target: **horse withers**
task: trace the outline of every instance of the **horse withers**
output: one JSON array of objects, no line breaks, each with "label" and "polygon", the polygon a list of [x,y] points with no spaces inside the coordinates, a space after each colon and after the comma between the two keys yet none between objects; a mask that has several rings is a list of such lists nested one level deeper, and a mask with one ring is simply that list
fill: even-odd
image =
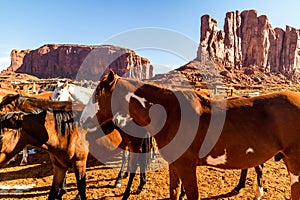
[{"label": "horse withers", "polygon": [[6,149],[5,153],[1,155],[0,163],[3,164],[8,161],[7,159],[12,157],[28,144],[39,147],[48,151],[53,165],[54,173],[52,184],[48,199],[61,199],[63,194],[66,193],[66,185],[65,181],[67,172],[72,166],[76,177],[78,193],[76,199],[86,199],[86,164],[88,153],[88,145],[85,139],[85,131],[80,129],[77,125],[74,113],[78,112],[80,113],[83,108],[83,106],[79,104],[72,104],[72,102],[56,102],[49,100],[45,100],[26,97],[19,95],[6,95],[0,104],[0,109],[11,112],[22,111],[30,114],[23,117],[22,124],[22,131],[12,134],[5,134],[1,147]]},{"label": "horse withers", "polygon": [[[91,129],[98,124],[111,119],[116,112],[128,117],[140,126],[144,127],[151,133],[156,133],[154,137],[163,158],[169,162],[170,172],[170,193],[171,199],[177,199],[180,185],[182,181],[188,199],[199,199],[196,175],[196,165],[206,165],[226,169],[244,169],[257,166],[265,162],[280,152],[286,165],[291,178],[291,199],[300,200],[300,147],[297,142],[300,138],[300,127],[297,119],[300,119],[300,94],[287,91],[247,98],[237,98],[229,100],[213,100],[186,90],[174,91],[155,85],[131,79],[121,78],[111,72],[102,79],[97,88],[92,102],[86,106],[81,117],[81,124]],[[213,122],[210,128],[212,117],[224,120],[223,125],[219,130]],[[211,148],[202,149],[202,145],[206,146],[210,143],[204,143],[209,138],[215,138],[215,144],[210,144]],[[188,131],[192,125],[196,125],[196,132]],[[202,153],[208,150],[206,154]]]}]

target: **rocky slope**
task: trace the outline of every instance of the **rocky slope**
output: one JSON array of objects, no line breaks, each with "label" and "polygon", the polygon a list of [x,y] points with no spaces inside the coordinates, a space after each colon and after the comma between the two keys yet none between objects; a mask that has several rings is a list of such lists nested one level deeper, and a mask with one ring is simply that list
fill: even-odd
[{"label": "rocky slope", "polygon": [[103,46],[66,45],[49,44],[34,50],[21,51],[13,50],[11,54],[11,64],[7,71],[15,71],[19,73],[25,73],[37,76],[37,77],[41,78],[62,77],[74,79],[88,79],[97,81],[103,73],[107,73],[111,69],[121,76],[126,76],[141,79],[149,78],[153,76],[153,68],[148,59],[141,57],[131,50],[115,46],[111,46],[107,45]]}]

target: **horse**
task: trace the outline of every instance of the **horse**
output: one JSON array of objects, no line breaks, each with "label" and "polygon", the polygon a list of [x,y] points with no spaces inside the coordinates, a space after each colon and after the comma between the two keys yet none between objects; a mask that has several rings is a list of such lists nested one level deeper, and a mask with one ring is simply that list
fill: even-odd
[{"label": "horse", "polygon": [[53,92],[52,97],[51,99],[57,101],[78,101],[86,105],[90,97],[93,93],[94,89],[82,87],[77,85],[66,82],[65,83],[59,82],[58,82],[56,87]]},{"label": "horse", "polygon": [[[132,147],[129,145],[131,140],[137,140],[133,138],[127,138],[123,140],[127,142],[124,148],[123,146],[124,151],[123,151],[121,167],[116,179],[115,184],[116,189],[121,187],[121,182],[120,182],[127,161],[128,164],[127,167],[127,176],[129,171],[136,171],[136,166],[132,166],[137,165],[137,161],[139,163],[142,173],[140,173],[140,184],[138,188],[138,193],[141,192],[146,182],[146,173],[145,175],[146,168],[150,161],[143,158],[131,158],[133,159],[131,162],[130,152],[141,153],[147,153],[146,150],[150,152],[151,147],[149,145],[151,144],[150,139],[152,138],[148,138],[144,140],[141,140],[137,146]],[[75,85],[67,82],[65,83],[58,82],[56,87],[53,93],[52,100],[57,101],[67,101],[69,100],[74,101],[78,101],[86,105],[88,101],[93,94],[94,90],[87,88]],[[129,179],[124,195],[124,199],[125,198],[130,195],[130,190],[132,183],[134,175],[132,175]],[[125,136],[126,135],[119,130],[121,135]],[[117,118],[113,120],[117,123],[118,119]],[[129,147],[129,153],[125,149]],[[131,166],[133,170],[130,170]],[[134,163],[132,165],[129,163]],[[126,177],[126,172],[124,177]]]},{"label": "horse", "polygon": [[[29,95],[29,97],[31,97],[43,99],[51,99],[52,95],[52,92],[50,91],[46,91],[48,92],[45,92],[37,94]],[[28,161],[28,149],[26,145],[22,151],[22,159],[20,163],[20,167],[21,166],[27,165]],[[15,162],[17,155],[16,156],[12,158],[9,162],[10,163]],[[18,93],[22,95],[21,91],[20,93],[19,91]],[[28,96],[27,94],[24,96]],[[24,92],[23,92],[24,94],[26,93]]]},{"label": "horse", "polygon": [[49,100],[31,98],[22,96],[18,94],[14,95],[10,94],[5,96],[0,104],[0,109],[11,112],[20,111],[30,113],[29,117],[24,116],[22,122],[22,131],[18,133],[3,135],[4,139],[2,145],[0,164],[3,165],[19,151],[28,144],[48,150],[54,171],[53,180],[48,199],[61,199],[62,195],[66,193],[66,174],[69,168],[73,167],[76,176],[78,193],[75,199],[86,199],[86,195],[85,191],[86,187],[86,163],[88,155],[88,144],[85,139],[84,130],[79,130],[80,128],[75,121],[76,112],[82,111],[84,105],[76,104],[69,102],[56,102]]},{"label": "horse", "polygon": [[[157,85],[131,79],[120,78],[111,71],[108,75],[103,78],[98,85],[92,98],[83,111],[80,120],[82,126],[86,129],[93,130],[106,121],[111,119],[116,112],[131,121],[135,121],[137,128],[143,127],[153,135],[157,143],[161,155],[169,164],[170,190],[170,199],[178,199],[182,182],[188,200],[199,199],[196,172],[196,166],[211,166],[223,169],[243,169],[258,166],[279,153],[283,155],[283,160],[291,177],[291,200],[300,200],[300,147],[298,143],[300,139],[300,128],[299,124],[300,114],[300,93],[288,91],[276,92],[259,96],[246,98],[237,98],[226,100],[213,100],[189,90],[170,90]],[[136,131],[137,137],[140,131]]]}]

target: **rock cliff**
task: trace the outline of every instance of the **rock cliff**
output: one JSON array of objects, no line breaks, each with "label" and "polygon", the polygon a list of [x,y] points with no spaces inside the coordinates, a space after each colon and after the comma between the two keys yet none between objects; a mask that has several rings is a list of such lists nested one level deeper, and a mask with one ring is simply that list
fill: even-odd
[{"label": "rock cliff", "polygon": [[34,75],[40,78],[62,77],[74,79],[77,78],[87,78],[95,81],[99,80],[101,74],[106,73],[111,69],[121,76],[126,75],[124,76],[142,79],[153,77],[153,68],[148,59],[141,57],[131,50],[115,46],[106,45],[100,46],[67,45],[48,44],[34,50],[21,51],[13,50],[11,54],[11,65],[7,70]]},{"label": "rock cliff", "polygon": [[23,64],[23,60],[26,54],[30,52],[30,50],[24,50],[18,51],[17,49],[13,49],[11,52],[10,56],[11,58],[11,63],[7,70],[10,71],[15,71]]},{"label": "rock cliff", "polygon": [[218,30],[218,25],[216,20],[209,15],[205,15],[201,17],[201,30],[200,43],[197,55],[198,59],[201,59],[201,53],[207,53],[225,66],[240,69],[241,67],[254,66],[258,67],[260,71],[269,72],[280,72],[284,74],[291,74],[300,70],[300,31],[287,25],[285,30],[278,28],[273,29],[266,15],[258,16],[257,11],[253,10],[247,10],[242,12],[236,11],[227,13],[224,22],[224,30]]}]

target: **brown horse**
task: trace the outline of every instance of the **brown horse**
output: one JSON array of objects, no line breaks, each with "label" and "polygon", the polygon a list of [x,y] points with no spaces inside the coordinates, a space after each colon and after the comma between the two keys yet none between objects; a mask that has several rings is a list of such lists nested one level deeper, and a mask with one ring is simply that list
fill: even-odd
[{"label": "brown horse", "polygon": [[[130,190],[137,168],[137,163],[139,163],[142,171],[140,180],[140,184],[138,188],[138,192],[142,190],[146,182],[146,176],[145,172],[146,164],[142,157],[139,156],[140,150],[144,141],[144,139],[128,136],[120,129],[114,125],[111,121],[108,121],[101,126],[102,129],[107,136],[98,138],[98,134],[89,133],[87,137],[90,144],[90,148],[96,147],[101,154],[100,157],[108,158],[114,156],[127,146],[132,153],[130,160],[130,167],[131,165],[129,181],[124,194],[124,199],[128,198],[130,194]],[[53,112],[65,113],[71,113],[73,108],[75,112],[83,110],[83,104],[73,102],[73,106],[71,102],[69,102],[44,100],[26,97],[19,95],[14,95],[10,94],[10,95],[5,96],[0,104],[0,109],[7,110],[5,111],[21,110],[25,112],[36,112],[39,110],[53,110]],[[55,149],[60,152],[57,155],[50,151],[50,157],[57,156],[56,161],[61,156],[69,153],[67,149],[65,153],[61,148],[69,149],[73,152],[82,153],[85,157],[86,149],[74,149],[73,144],[79,144],[75,147],[83,148],[81,143],[85,143],[85,140],[79,140],[83,137],[81,131],[86,132],[83,130],[77,131],[78,127],[74,127],[74,131],[81,137],[79,138],[75,136],[74,140],[78,139],[78,142],[68,141],[63,137],[59,136],[54,127],[58,127],[60,123],[53,124],[53,118],[60,119],[61,117],[56,114],[54,118],[52,112],[48,112],[46,116],[46,123],[45,125],[49,135],[49,140],[53,142],[46,145],[52,145],[51,149]],[[54,174],[61,170],[56,165],[59,163],[52,159],[54,167]],[[70,124],[72,125],[73,118],[70,118]],[[81,170],[85,172],[85,164]],[[54,185],[55,180],[54,178],[53,183]],[[130,126],[126,127],[130,129]],[[146,135],[146,132],[142,133]],[[62,159],[60,162],[64,162]],[[59,190],[65,190],[63,188]],[[51,194],[56,192],[50,192]],[[85,199],[82,196],[81,199]],[[97,139],[93,138],[97,137]]]},{"label": "brown horse", "polygon": [[[29,95],[25,92],[21,91],[18,91],[18,94],[25,96],[23,95],[27,96],[26,95],[32,98],[47,99],[51,99],[53,91],[49,91],[37,94]],[[28,150],[26,145],[22,151],[22,159],[20,163],[21,167],[23,165],[27,165],[28,161],[27,162],[28,154]],[[12,158],[9,162],[10,163],[15,161],[17,156],[16,154],[16,156]]]},{"label": "brown horse", "polygon": [[[51,101],[25,97],[18,95],[6,95],[0,105],[0,109],[7,111],[15,111],[20,110],[29,113],[33,113],[32,115],[24,116],[22,123],[22,131],[18,134],[10,134],[4,135],[4,139],[2,143],[2,147],[0,159],[0,165],[4,164],[24,147],[28,144],[42,148],[48,151],[53,165],[54,175],[49,197],[49,199],[61,199],[63,194],[66,193],[66,186],[65,184],[66,174],[69,168],[73,167],[76,176],[78,193],[77,198],[86,199],[86,195],[85,191],[86,185],[86,164],[88,153],[88,145],[85,139],[84,131],[78,131],[79,128],[74,121],[75,116],[72,110],[73,107],[71,102],[55,102]],[[51,110],[51,112],[47,112],[47,110]],[[78,107],[80,112],[81,107]]]},{"label": "brown horse", "polygon": [[92,101],[85,108],[81,117],[81,122],[85,128],[94,128],[113,117],[117,113],[136,123],[149,131],[154,134],[158,147],[163,158],[169,162],[170,172],[170,193],[171,199],[177,199],[180,192],[179,187],[182,183],[186,191],[187,198],[193,200],[199,198],[196,176],[196,165],[207,165],[225,169],[244,169],[257,166],[267,161],[279,152],[284,155],[283,159],[291,176],[291,196],[293,200],[300,200],[300,146],[298,142],[300,138],[300,128],[299,124],[300,114],[300,95],[295,92],[280,92],[249,98],[237,98],[230,100],[213,100],[189,91],[172,91],[159,86],[135,80],[121,78],[111,72],[99,83]]}]

